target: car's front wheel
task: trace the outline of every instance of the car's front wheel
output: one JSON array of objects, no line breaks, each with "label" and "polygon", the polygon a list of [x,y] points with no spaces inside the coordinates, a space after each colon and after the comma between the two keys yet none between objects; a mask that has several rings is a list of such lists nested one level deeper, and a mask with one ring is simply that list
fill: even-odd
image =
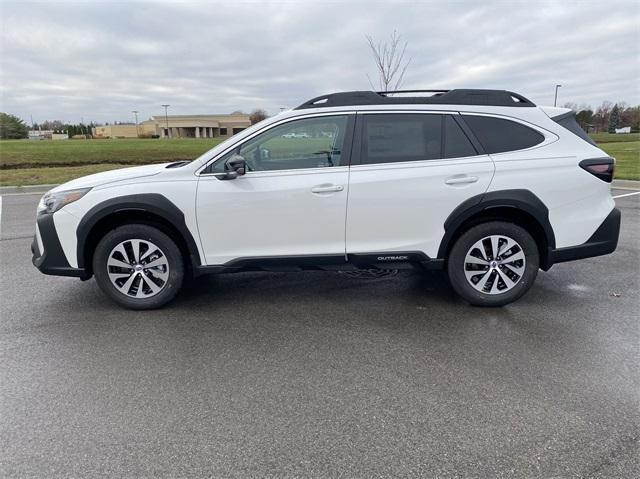
[{"label": "car's front wheel", "polygon": [[159,308],[174,298],[182,284],[184,273],[183,259],[179,248],[171,238],[159,229],[143,224],[130,224],[116,228],[104,236],[97,246],[93,258],[93,269],[96,280],[102,291],[119,304],[127,308],[140,310]]},{"label": "car's front wheel", "polygon": [[496,221],[478,225],[469,229],[458,238],[451,251],[448,260],[448,274],[454,290],[469,303],[480,306],[501,306],[516,300],[526,293],[535,280],[539,266],[539,252],[535,241],[525,229],[512,223]]}]

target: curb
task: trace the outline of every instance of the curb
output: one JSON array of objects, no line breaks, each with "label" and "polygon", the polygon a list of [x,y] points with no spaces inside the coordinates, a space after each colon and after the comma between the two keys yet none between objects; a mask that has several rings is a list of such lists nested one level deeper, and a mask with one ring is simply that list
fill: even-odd
[{"label": "curb", "polygon": [[612,183],[612,187],[615,188],[632,189],[636,190],[640,190],[640,181],[630,180],[614,180]]},{"label": "curb", "polygon": [[0,187],[0,195],[15,194],[29,194],[44,193],[53,188],[59,185],[55,184],[44,184],[42,185],[14,186],[10,186]]}]

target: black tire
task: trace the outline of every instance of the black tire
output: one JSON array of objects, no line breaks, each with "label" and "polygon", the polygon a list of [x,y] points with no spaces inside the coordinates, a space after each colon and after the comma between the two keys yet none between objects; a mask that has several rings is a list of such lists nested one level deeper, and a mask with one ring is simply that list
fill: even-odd
[{"label": "black tire", "polygon": [[[447,268],[450,281],[454,289],[461,297],[472,305],[481,306],[502,306],[517,300],[529,290],[535,280],[539,267],[539,251],[536,243],[530,234],[520,226],[508,222],[494,221],[474,226],[462,234],[455,243],[449,255]],[[497,235],[506,237],[515,241],[524,254],[524,263],[514,262],[515,265],[523,264],[524,268],[521,275],[513,275],[513,270],[509,271],[510,279],[518,278],[511,290],[504,280],[504,268],[508,268],[509,264],[493,266],[491,262],[486,266],[466,266],[467,254],[477,243],[485,238]],[[483,271],[488,271],[488,276],[483,289],[491,289],[493,282],[497,282],[496,288],[504,287],[504,292],[498,291],[494,294],[482,291],[471,285],[470,280],[479,282],[484,278]],[[479,268],[479,274],[468,280],[464,268]],[[490,258],[491,239],[489,240],[486,258]],[[506,262],[508,258],[500,258]],[[509,251],[517,251],[517,248]],[[499,244],[508,244],[503,242]]]},{"label": "black tire", "polygon": [[[184,274],[184,260],[180,250],[174,241],[167,235],[158,229],[144,224],[128,224],[116,228],[105,235],[98,244],[93,256],[93,271],[97,282],[102,291],[114,301],[125,308],[137,310],[143,310],[160,308],[174,298],[182,285]],[[168,273],[166,281],[155,280],[162,284],[160,291],[149,297],[134,297],[124,293],[115,286],[109,277],[108,264],[109,256],[114,248],[127,240],[142,240],[152,243],[158,247],[168,263]],[[142,279],[134,280],[132,289],[136,287],[136,280],[142,285]],[[148,289],[148,284],[144,287]]]}]

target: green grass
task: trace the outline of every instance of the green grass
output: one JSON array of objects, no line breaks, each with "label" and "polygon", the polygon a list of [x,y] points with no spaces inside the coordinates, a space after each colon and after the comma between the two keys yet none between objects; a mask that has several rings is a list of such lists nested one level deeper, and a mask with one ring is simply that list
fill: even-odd
[{"label": "green grass", "polygon": [[47,184],[60,184],[71,180],[77,178],[99,172],[126,167],[123,165],[105,163],[101,164],[67,167],[26,168],[0,170],[0,186],[17,186]]},{"label": "green grass", "polygon": [[640,141],[624,141],[626,142],[606,143],[602,143],[598,145],[601,148],[608,154],[616,159],[615,179],[640,180]]},{"label": "green grass", "polygon": [[[171,140],[149,139],[115,139],[111,140],[85,140],[39,141],[18,140],[0,141],[0,186],[14,185],[51,184],[62,183],[84,175],[132,165],[144,164],[193,159],[219,143],[219,139],[177,139]],[[640,134],[615,134],[601,133],[592,135],[602,149],[617,159],[616,178],[640,180]],[[268,146],[273,154],[284,155],[304,145],[312,153],[326,148],[331,141],[325,139],[295,139],[273,138]]]},{"label": "green grass", "polygon": [[285,138],[277,137],[269,140],[262,145],[262,147],[269,150],[273,158],[285,158],[293,156],[310,155],[322,150],[330,150],[334,141],[330,138]]},{"label": "green grass", "polygon": [[0,141],[0,168],[28,168],[84,165],[109,163],[134,165],[193,159],[219,143],[220,139],[173,139],[169,140],[151,139],[107,139],[103,140],[76,140],[42,141],[16,140]]},{"label": "green grass", "polygon": [[605,143],[610,143],[631,142],[640,141],[640,133],[621,134],[601,133],[595,133],[590,135],[598,144]]}]

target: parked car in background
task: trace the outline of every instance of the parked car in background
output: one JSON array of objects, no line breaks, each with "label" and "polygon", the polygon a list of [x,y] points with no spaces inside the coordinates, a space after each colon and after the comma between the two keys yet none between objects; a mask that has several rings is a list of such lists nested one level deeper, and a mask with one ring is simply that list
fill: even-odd
[{"label": "parked car in background", "polygon": [[283,138],[289,138],[287,139],[298,138],[312,138],[310,137],[312,136],[305,132],[289,132],[287,133],[282,135]]}]

